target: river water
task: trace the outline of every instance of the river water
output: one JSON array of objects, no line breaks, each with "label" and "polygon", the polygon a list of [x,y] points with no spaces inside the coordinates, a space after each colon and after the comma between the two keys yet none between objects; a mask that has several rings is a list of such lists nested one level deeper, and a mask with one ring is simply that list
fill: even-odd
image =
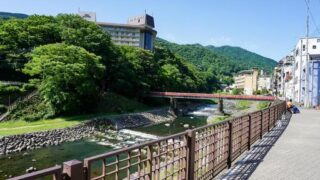
[{"label": "river water", "polygon": [[2,156],[0,156],[0,180],[13,176],[24,174],[29,167],[36,167],[38,170],[53,166],[57,164],[61,165],[63,162],[74,159],[82,160],[87,157],[111,151],[119,148],[126,147],[135,144],[144,142],[155,139],[159,137],[173,134],[184,131],[188,129],[202,126],[207,124],[207,117],[215,111],[216,107],[215,105],[205,105],[200,107],[195,111],[189,113],[188,116],[180,117],[171,122],[163,123],[146,127],[141,127],[128,130],[121,130],[120,132],[112,131],[109,132],[105,135],[102,134],[98,136],[89,138],[74,142],[64,143],[58,146],[53,146],[45,148]]}]

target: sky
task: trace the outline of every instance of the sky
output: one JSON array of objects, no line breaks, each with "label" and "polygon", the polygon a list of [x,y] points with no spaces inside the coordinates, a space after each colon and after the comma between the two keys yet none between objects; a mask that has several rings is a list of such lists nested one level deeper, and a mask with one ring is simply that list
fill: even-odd
[{"label": "sky", "polygon": [[[199,43],[205,45],[224,46],[222,45],[238,46],[273,59],[277,61],[288,54],[294,47],[300,38],[305,36],[306,32],[306,15],[307,13],[305,0],[156,0],[49,0],[0,0],[0,11],[30,14],[56,15],[60,13],[77,13],[79,9],[82,11],[91,11],[96,12],[98,21],[103,22],[126,23],[128,17],[147,13],[154,16],[155,20],[156,29],[158,33],[157,36],[172,42],[183,44]],[[310,36],[320,36],[319,32],[316,30],[316,26],[320,27],[320,0],[310,0],[310,7],[314,21],[310,21]]]}]

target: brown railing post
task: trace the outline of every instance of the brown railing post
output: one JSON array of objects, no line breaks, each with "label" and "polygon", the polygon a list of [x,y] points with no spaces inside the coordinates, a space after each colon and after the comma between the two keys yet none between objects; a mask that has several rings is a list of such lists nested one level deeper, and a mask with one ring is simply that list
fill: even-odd
[{"label": "brown railing post", "polygon": [[273,127],[275,127],[276,122],[279,118],[278,113],[279,112],[278,105],[274,106],[274,118]]},{"label": "brown railing post", "polygon": [[195,178],[194,172],[195,172],[194,168],[195,162],[195,150],[196,140],[196,136],[195,132],[191,130],[187,130],[188,133],[187,144],[188,151],[186,152],[188,153],[187,160],[187,180],[194,180]]},{"label": "brown railing post", "polygon": [[64,172],[67,176],[67,179],[70,180],[84,180],[84,174],[83,163],[80,161],[76,160],[72,160],[63,163],[63,174]]},{"label": "brown railing post", "polygon": [[[152,147],[150,144],[147,148],[147,155],[148,161],[148,165],[149,171],[148,169],[149,173],[148,171],[149,175],[149,179],[151,180],[153,178],[152,169],[153,163],[152,158],[153,160],[152,151]],[[130,174],[130,170],[128,168],[128,170]],[[129,161],[130,163],[130,160]]]},{"label": "brown railing post", "polygon": [[261,119],[260,132],[260,139],[262,139],[263,133],[263,111],[259,111],[261,112]]},{"label": "brown railing post", "polygon": [[269,112],[268,119],[268,132],[270,132],[270,128],[272,127],[270,127],[271,115],[271,111],[269,107],[268,109],[268,114]]},{"label": "brown railing post", "polygon": [[249,123],[249,127],[248,138],[248,149],[249,151],[251,147],[251,143],[252,131],[251,133],[252,129],[252,124],[251,115],[253,114],[249,114],[249,121],[248,119]]},{"label": "brown railing post", "polygon": [[232,145],[233,141],[232,138],[233,140],[232,135],[232,121],[228,121],[229,131],[229,136],[228,151],[228,158],[227,162],[228,168],[230,168],[232,164]]}]

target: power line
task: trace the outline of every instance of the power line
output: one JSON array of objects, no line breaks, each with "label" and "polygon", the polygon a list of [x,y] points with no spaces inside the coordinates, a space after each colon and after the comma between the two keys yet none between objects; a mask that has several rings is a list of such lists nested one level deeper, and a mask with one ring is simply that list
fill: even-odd
[{"label": "power line", "polygon": [[320,33],[320,29],[317,24],[313,15],[312,11],[310,9],[309,2],[306,0],[305,1],[306,5],[308,10],[308,12],[311,18],[311,20],[316,29],[316,30],[318,33],[319,35]]}]

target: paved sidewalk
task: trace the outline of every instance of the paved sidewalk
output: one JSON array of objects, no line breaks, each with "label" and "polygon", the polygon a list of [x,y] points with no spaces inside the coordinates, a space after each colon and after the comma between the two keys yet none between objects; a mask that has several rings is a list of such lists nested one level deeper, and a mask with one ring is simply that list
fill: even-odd
[{"label": "paved sidewalk", "polygon": [[257,144],[253,147],[251,151],[245,154],[242,159],[235,164],[230,170],[221,177],[223,179],[233,179],[272,180],[282,179],[295,180],[316,180],[320,179],[320,111],[312,110],[302,110],[300,114],[294,114],[292,117],[288,126],[289,121],[285,120],[269,133]]}]

